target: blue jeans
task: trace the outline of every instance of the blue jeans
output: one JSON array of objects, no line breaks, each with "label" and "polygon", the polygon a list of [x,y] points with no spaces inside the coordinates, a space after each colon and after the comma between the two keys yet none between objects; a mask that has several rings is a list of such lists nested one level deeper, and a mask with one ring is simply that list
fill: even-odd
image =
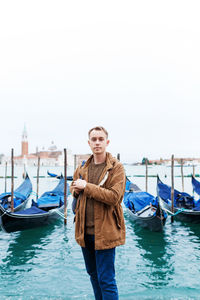
[{"label": "blue jeans", "polygon": [[85,242],[86,246],[84,249],[82,246],[83,257],[84,255],[85,264],[87,272],[90,276],[90,278],[94,292],[95,298],[97,300],[118,300],[118,292],[116,283],[115,278],[115,269],[114,265],[115,259],[115,248],[102,250],[94,250],[94,235],[85,235]]}]

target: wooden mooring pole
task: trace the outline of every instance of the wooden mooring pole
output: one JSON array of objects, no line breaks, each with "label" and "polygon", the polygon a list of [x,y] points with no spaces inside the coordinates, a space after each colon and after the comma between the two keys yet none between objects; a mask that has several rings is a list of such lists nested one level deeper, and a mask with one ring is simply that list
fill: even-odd
[{"label": "wooden mooring pole", "polygon": [[65,147],[64,152],[64,225],[68,224],[67,223],[67,152]]},{"label": "wooden mooring pole", "polygon": [[27,174],[26,170],[26,166],[24,162],[24,171],[22,176],[25,180],[26,176],[26,172]]},{"label": "wooden mooring pole", "polygon": [[181,171],[182,185],[182,192],[184,192],[184,180],[183,167],[183,159],[181,159]]},{"label": "wooden mooring pole", "polygon": [[117,154],[117,158],[120,162],[120,153]]},{"label": "wooden mooring pole", "polygon": [[77,157],[75,153],[74,155],[74,172],[76,169],[77,161]]},{"label": "wooden mooring pole", "polygon": [[195,177],[195,165],[193,165],[193,177]]},{"label": "wooden mooring pole", "polygon": [[14,150],[12,147],[11,152],[11,212],[14,212]]},{"label": "wooden mooring pole", "polygon": [[[174,212],[174,155],[172,155],[171,160],[171,210],[173,214]],[[174,219],[173,215],[172,217],[171,215],[171,223],[173,223]]]},{"label": "wooden mooring pole", "polygon": [[5,194],[7,191],[7,163],[6,161],[5,168]]},{"label": "wooden mooring pole", "polygon": [[146,192],[148,192],[148,160],[146,157],[145,162],[146,171],[145,174],[145,182]]},{"label": "wooden mooring pole", "polygon": [[40,156],[38,156],[38,160],[37,173],[37,192],[36,199],[38,199],[39,191],[39,178],[40,164]]}]

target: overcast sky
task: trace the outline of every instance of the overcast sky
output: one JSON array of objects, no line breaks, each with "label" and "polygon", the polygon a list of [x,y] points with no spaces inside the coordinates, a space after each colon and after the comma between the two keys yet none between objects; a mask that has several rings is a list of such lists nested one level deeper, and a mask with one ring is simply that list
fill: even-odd
[{"label": "overcast sky", "polygon": [[12,146],[15,150],[15,155],[20,154],[22,131],[25,123],[27,128],[30,152],[35,152],[36,147],[48,147],[53,140],[59,149],[68,148],[74,153],[86,153],[90,152],[87,142],[87,132],[92,126],[101,125],[109,130],[110,144],[107,150],[114,154],[121,153],[121,160],[130,162],[140,160],[145,156],[151,159],[161,158],[170,158],[172,154],[181,157],[200,157],[200,20],[199,15],[200,1],[169,0],[125,1],[110,0],[102,1],[88,0],[52,1],[48,0],[0,1],[0,108],[1,142],[0,153],[9,154]]}]

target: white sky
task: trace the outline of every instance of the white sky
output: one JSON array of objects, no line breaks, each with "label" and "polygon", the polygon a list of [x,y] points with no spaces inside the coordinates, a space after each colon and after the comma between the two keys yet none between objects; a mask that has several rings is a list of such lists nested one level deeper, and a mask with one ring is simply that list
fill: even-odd
[{"label": "white sky", "polygon": [[108,150],[114,154],[121,153],[121,160],[132,162],[140,160],[145,156],[149,158],[170,158],[172,154],[181,157],[200,157],[200,142],[199,138],[200,124],[200,1],[167,0],[126,1],[108,0],[104,1],[86,0],[54,1],[36,0],[12,1],[1,0],[0,5],[0,106],[1,143],[0,153],[9,154],[12,147],[14,147],[16,156],[21,150],[21,135],[25,122],[27,127],[30,152],[35,152],[36,147],[48,147],[53,139],[59,150],[68,147],[75,153],[88,153],[87,132],[92,126],[103,125],[109,132],[111,141]]}]

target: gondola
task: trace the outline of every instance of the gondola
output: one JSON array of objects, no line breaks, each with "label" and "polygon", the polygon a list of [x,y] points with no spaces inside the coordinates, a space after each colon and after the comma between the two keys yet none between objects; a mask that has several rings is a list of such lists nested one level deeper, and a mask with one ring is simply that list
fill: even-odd
[{"label": "gondola", "polygon": [[194,195],[196,194],[197,196],[197,201],[199,199],[200,193],[200,182],[195,179],[193,175],[192,178],[192,184]]},{"label": "gondola", "polygon": [[[60,174],[62,175],[56,175],[58,174],[51,173],[48,171],[47,170],[47,174],[51,177],[59,179],[64,175]],[[70,181],[74,180],[73,179],[73,177],[71,176],[67,176],[67,180]]]},{"label": "gondola", "polygon": [[51,174],[48,170],[47,173],[50,177],[59,178],[60,180],[59,176],[60,177],[59,175],[52,173]]},{"label": "gondola", "polygon": [[[37,202],[33,201],[31,207],[20,211],[12,213],[7,211],[0,205],[1,226],[3,230],[9,233],[17,231],[25,230],[46,225],[53,223],[63,213],[64,209],[64,178],[62,177],[59,182],[57,186],[52,190],[44,193],[41,197],[37,199]],[[69,187],[67,184],[67,195],[69,195]]]},{"label": "gondola", "polygon": [[127,178],[126,181],[126,188],[123,201],[128,213],[131,220],[142,227],[150,229],[152,231],[162,231],[166,221],[167,215],[160,207],[156,197],[146,192],[143,192],[138,186],[134,184]]},{"label": "gondola", "polygon": [[174,189],[174,212],[172,212],[171,190],[171,187],[165,184],[161,181],[159,177],[158,176],[157,183],[157,190],[159,202],[161,207],[168,213],[174,216],[175,219],[185,222],[198,223],[200,223],[200,200],[195,200],[193,196],[192,196],[187,193],[178,191],[179,190]]},{"label": "gondola", "polygon": [[[27,173],[26,176],[24,180],[20,186],[16,189],[14,190],[13,195],[14,207],[14,211],[16,212],[20,210],[24,209],[25,206],[29,198],[32,191],[32,183]],[[0,194],[0,204],[3,209],[6,210],[10,211],[11,207],[11,192],[7,192]]]}]

